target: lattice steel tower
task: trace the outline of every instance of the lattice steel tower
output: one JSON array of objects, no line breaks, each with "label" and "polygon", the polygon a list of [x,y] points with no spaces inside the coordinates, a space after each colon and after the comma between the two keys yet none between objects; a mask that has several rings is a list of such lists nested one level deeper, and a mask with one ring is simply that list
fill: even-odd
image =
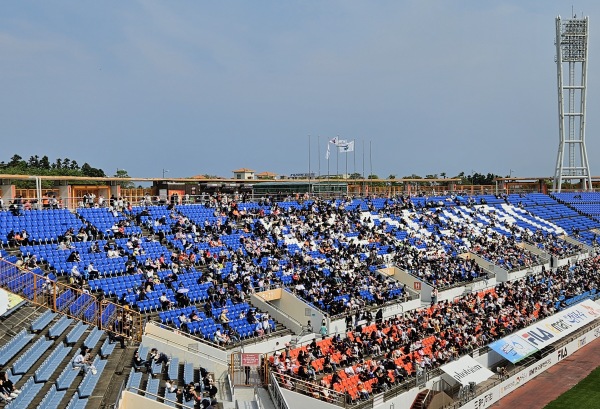
[{"label": "lattice steel tower", "polygon": [[[575,17],[563,21],[559,15],[556,19],[556,55],[558,90],[559,134],[560,140],[553,184],[553,192],[560,192],[563,181],[578,181],[580,190],[588,190],[592,188],[591,177],[585,144],[585,126],[588,44],[588,17],[579,18]],[[566,85],[563,76],[563,68],[568,76]]]}]

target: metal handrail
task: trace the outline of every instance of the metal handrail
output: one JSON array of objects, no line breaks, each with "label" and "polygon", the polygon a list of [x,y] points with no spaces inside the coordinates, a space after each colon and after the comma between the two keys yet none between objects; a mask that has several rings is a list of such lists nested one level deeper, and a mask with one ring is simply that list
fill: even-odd
[{"label": "metal handrail", "polygon": [[134,391],[139,394],[140,393],[144,394],[141,396],[146,397],[146,395],[148,395],[161,400],[165,403],[170,403],[174,404],[174,407],[182,408],[187,409],[193,409],[196,407],[194,406],[188,406],[184,403],[180,403],[172,400],[147,391],[132,386],[128,386],[126,390],[130,392]]},{"label": "metal handrail", "polygon": [[[57,313],[71,317],[109,332],[131,339],[135,342],[141,341],[143,327],[141,314],[137,312],[106,300],[99,300],[93,295],[88,293],[88,299],[85,304],[81,306],[79,313],[73,315],[69,309],[59,309],[56,304],[60,294],[70,290],[74,295],[74,300],[83,294],[83,290],[55,281],[50,281],[50,287],[45,284],[46,277],[42,275],[12,263],[5,259],[0,259],[0,270],[3,274],[3,279],[0,287],[6,291],[17,295],[31,303],[47,308]],[[122,324],[127,313],[132,318],[132,327],[127,331],[122,329],[115,331],[113,325],[116,319],[120,317]],[[114,311],[109,322],[103,323],[102,315],[109,305],[114,306]],[[91,319],[87,319],[82,312],[93,304],[96,308]],[[32,294],[28,295],[21,292],[28,285],[32,285]],[[18,287],[11,287],[11,283],[17,283]]]},{"label": "metal handrail", "polygon": [[260,396],[258,392],[258,386],[255,386],[254,389],[254,395],[255,401],[258,407],[258,409],[264,409],[264,406],[261,400]]},{"label": "metal handrail", "polygon": [[272,379],[269,383],[268,389],[272,400],[275,406],[279,409],[290,409],[280,389],[280,385],[272,372],[270,373]]}]

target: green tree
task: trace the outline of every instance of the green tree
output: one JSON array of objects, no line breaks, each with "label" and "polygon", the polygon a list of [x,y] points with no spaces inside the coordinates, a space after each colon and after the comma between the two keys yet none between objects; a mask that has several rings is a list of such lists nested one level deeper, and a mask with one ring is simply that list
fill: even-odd
[{"label": "green tree", "polygon": [[38,155],[34,155],[29,158],[28,166],[31,167],[35,167],[35,168],[39,167],[40,162],[39,159]]},{"label": "green tree", "polygon": [[87,162],[81,167],[81,172],[82,172],[84,176],[97,177],[104,177],[106,176],[104,172],[100,169],[95,168],[91,167]]},{"label": "green tree", "polygon": [[20,155],[16,154],[14,154],[7,166],[7,167],[12,168],[10,167],[14,168],[23,169],[27,167],[27,162],[23,160],[23,159]]},{"label": "green tree", "polygon": [[349,179],[361,179],[362,177],[363,176],[359,173],[355,172],[356,173],[353,173],[349,175]]},{"label": "green tree", "polygon": [[[131,178],[130,177],[125,169],[117,169],[117,171],[113,177],[127,179]],[[134,183],[130,181],[124,181],[119,183],[122,188],[130,189],[135,187]]]},{"label": "green tree", "polygon": [[45,169],[47,170],[51,168],[48,156],[44,155],[40,160],[39,165],[40,168]]}]

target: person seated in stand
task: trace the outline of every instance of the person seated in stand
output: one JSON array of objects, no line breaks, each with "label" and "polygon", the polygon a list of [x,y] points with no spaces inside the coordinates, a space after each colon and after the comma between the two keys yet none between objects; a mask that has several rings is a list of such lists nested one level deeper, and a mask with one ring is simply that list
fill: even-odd
[{"label": "person seated in stand", "polygon": [[71,270],[71,272],[69,280],[70,283],[78,287],[82,287],[83,286],[84,278],[80,271],[78,270],[78,266],[74,265]]},{"label": "person seated in stand", "polygon": [[177,290],[175,295],[175,299],[177,302],[179,307],[185,307],[190,305],[190,300],[187,294],[190,290],[184,286],[183,282],[180,282]]},{"label": "person seated in stand", "polygon": [[163,309],[171,309],[173,306],[173,304],[171,300],[169,300],[165,292],[163,292],[161,296],[160,295],[159,300]]},{"label": "person seated in stand", "polygon": [[220,328],[217,328],[215,332],[214,337],[215,342],[219,344],[221,346],[225,346],[228,342],[229,340],[227,336],[223,332]]},{"label": "person seated in stand", "polygon": [[15,388],[13,383],[8,377],[7,372],[0,372],[0,398],[8,402],[18,396],[21,392],[21,390]]},{"label": "person seated in stand", "polygon": [[205,313],[205,316],[209,318],[213,317],[211,301],[208,301],[204,304],[203,308]]},{"label": "person seated in stand", "polygon": [[79,252],[75,250],[76,251],[72,251],[68,257],[67,256],[66,262],[80,262],[81,260]]},{"label": "person seated in stand", "polygon": [[211,399],[215,399],[217,394],[218,390],[212,377],[207,377],[208,381],[208,385],[206,385],[205,391],[206,391]]},{"label": "person seated in stand", "polygon": [[79,354],[75,356],[72,365],[74,369],[83,369],[84,373],[86,374],[91,371],[94,376],[97,372],[95,367],[91,361],[91,356],[89,352],[89,348],[83,346],[81,349]]},{"label": "person seated in stand", "polygon": [[261,337],[262,337],[265,335],[263,327],[262,322],[257,322],[259,323],[255,324],[255,330],[256,336]]},{"label": "person seated in stand", "polygon": [[84,227],[81,227],[78,232],[76,236],[77,241],[84,242],[86,242],[88,239],[88,235]]},{"label": "person seated in stand", "polygon": [[72,228],[70,228],[63,234],[62,239],[59,236],[59,240],[65,243],[67,247],[70,247],[73,241],[74,237],[74,229]]},{"label": "person seated in stand", "polygon": [[108,250],[107,251],[107,257],[110,258],[117,258],[119,257],[119,253],[118,249],[114,246],[110,246]]},{"label": "person seated in stand", "polygon": [[6,388],[5,388],[2,380],[0,380],[0,402],[4,402],[7,403],[12,401],[17,395],[18,394],[12,394],[8,392]]},{"label": "person seated in stand", "polygon": [[169,357],[164,353],[157,350],[157,348],[152,348],[150,352],[150,357],[148,361],[146,363],[146,367],[149,372],[153,371],[152,370],[152,364],[155,364],[162,365],[163,363],[168,365],[169,361]]},{"label": "person seated in stand", "polygon": [[178,318],[179,318],[180,325],[180,329],[186,332],[189,332],[188,323],[192,320],[186,316],[185,312],[182,311],[182,312]]},{"label": "person seated in stand", "polygon": [[87,276],[88,280],[91,280],[99,278],[99,270],[94,266],[93,262],[90,262],[87,268]]},{"label": "person seated in stand", "polygon": [[89,250],[89,253],[100,253],[101,251],[98,241],[95,241],[92,245]]},{"label": "person seated in stand", "polygon": [[232,342],[235,343],[237,343],[241,341],[241,337],[239,333],[237,332],[235,328],[231,327],[227,334]]},{"label": "person seated in stand", "polygon": [[125,349],[125,338],[123,334],[123,327],[122,322],[119,318],[113,322],[112,327],[112,331],[108,331],[109,343],[113,343],[118,342],[120,343],[121,349]]},{"label": "person seated in stand", "polygon": [[190,382],[185,388],[183,392],[183,396],[186,402],[192,401],[192,399],[195,403],[199,403],[203,399],[201,390],[198,390],[196,384],[193,383],[195,382]]},{"label": "person seated in stand", "polygon": [[[24,229],[21,232],[17,241],[17,244],[20,246],[26,246],[30,244],[29,235],[28,231]],[[14,238],[17,239],[17,237]]]},{"label": "person seated in stand", "polygon": [[189,321],[197,322],[201,322],[202,320],[202,319],[198,314],[196,310],[194,309],[189,315]]},{"label": "person seated in stand", "polygon": [[20,211],[20,207],[18,206],[13,202],[9,201],[9,210],[12,214],[14,216],[20,216],[21,212]]},{"label": "person seated in stand", "polygon": [[359,395],[360,398],[362,399],[369,400],[370,398],[369,392],[367,390],[362,382],[358,382],[357,388]]},{"label": "person seated in stand", "polygon": [[172,271],[171,271],[164,280],[165,284],[167,287],[173,289],[171,290],[176,290],[175,285],[175,284],[178,280],[178,278],[177,274]]},{"label": "person seated in stand", "polygon": [[229,325],[230,321],[229,317],[227,316],[228,310],[227,308],[224,308],[221,313],[219,317],[219,321],[223,326],[224,329],[227,330],[229,329]]},{"label": "person seated in stand", "polygon": [[7,241],[9,246],[12,247],[16,246],[15,234],[14,230],[11,229],[8,233],[6,237]]},{"label": "person seated in stand", "polygon": [[167,379],[165,383],[165,390],[170,393],[175,393],[178,391],[177,384],[177,380],[173,380]]},{"label": "person seated in stand", "polygon": [[139,369],[144,368],[148,369],[149,365],[148,366],[148,361],[144,360],[139,354],[139,350],[136,350],[132,363],[133,368],[136,373]]}]

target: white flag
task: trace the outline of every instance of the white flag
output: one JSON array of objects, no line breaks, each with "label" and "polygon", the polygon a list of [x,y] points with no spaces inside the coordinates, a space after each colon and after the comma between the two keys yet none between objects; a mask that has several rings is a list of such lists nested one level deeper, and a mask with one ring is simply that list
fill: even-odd
[{"label": "white flag", "polygon": [[343,146],[342,144],[338,145],[340,154],[341,153],[346,153],[353,152],[354,150],[354,141],[349,141],[351,142],[346,142]]},{"label": "white flag", "polygon": [[326,160],[329,160],[330,154],[330,143],[328,143],[327,146],[326,156]]},{"label": "white flag", "polygon": [[337,141],[335,144],[336,146],[341,147],[347,145],[349,142],[346,140],[344,140],[338,139],[336,137]]},{"label": "white flag", "polygon": [[335,137],[333,138],[328,142],[337,146],[338,142],[338,137]]}]

